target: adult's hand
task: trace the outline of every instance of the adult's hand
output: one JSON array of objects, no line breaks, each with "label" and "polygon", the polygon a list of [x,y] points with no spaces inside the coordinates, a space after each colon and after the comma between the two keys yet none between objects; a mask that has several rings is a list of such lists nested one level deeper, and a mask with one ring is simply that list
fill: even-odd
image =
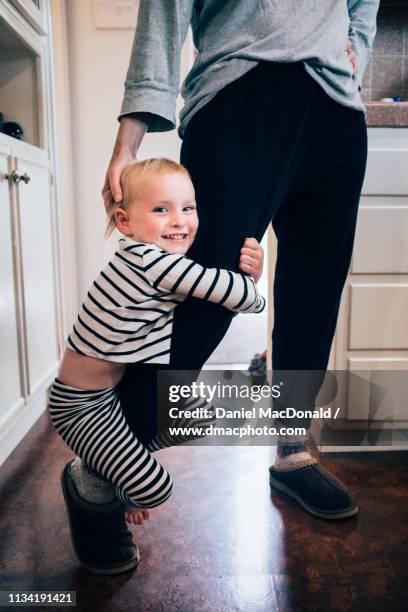
[{"label": "adult's hand", "polygon": [[107,212],[114,203],[122,201],[122,190],[120,184],[120,176],[123,169],[136,159],[138,149],[149,124],[150,118],[150,113],[136,113],[122,117],[112,155],[106,175],[105,181],[102,192],[105,208]]},{"label": "adult's hand", "polygon": [[352,42],[349,38],[347,42],[346,50],[345,50],[348,56],[348,59],[351,61],[354,74],[355,73],[357,73],[358,69],[357,60],[355,52],[353,50],[352,46]]}]

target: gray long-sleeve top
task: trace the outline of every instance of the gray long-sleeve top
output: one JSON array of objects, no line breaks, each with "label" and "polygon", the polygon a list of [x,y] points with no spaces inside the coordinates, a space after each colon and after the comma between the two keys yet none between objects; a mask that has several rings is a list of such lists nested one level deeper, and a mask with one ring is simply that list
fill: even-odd
[{"label": "gray long-sleeve top", "polygon": [[[190,118],[224,87],[244,74],[261,61],[289,62],[302,61],[306,71],[313,77],[331,98],[344,105],[365,112],[360,93],[362,78],[369,59],[376,30],[376,17],[380,0],[140,0],[138,19],[120,116],[136,112],[147,112],[153,115],[148,131],[156,132],[174,129],[176,124],[175,113],[177,96],[180,84],[180,62],[181,50],[190,22],[198,55],[182,86],[181,92],[184,99],[184,106],[180,114],[179,134],[181,139]],[[358,72],[354,75],[351,63],[345,51],[349,37],[357,57]]]}]

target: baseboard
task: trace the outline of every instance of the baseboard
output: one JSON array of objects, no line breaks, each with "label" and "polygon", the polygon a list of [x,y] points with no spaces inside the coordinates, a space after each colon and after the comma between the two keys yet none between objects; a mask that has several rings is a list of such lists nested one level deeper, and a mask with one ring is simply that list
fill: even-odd
[{"label": "baseboard", "polygon": [[48,388],[37,394],[28,404],[19,402],[13,409],[6,422],[0,431],[0,467],[25,436],[47,407],[48,397]]}]

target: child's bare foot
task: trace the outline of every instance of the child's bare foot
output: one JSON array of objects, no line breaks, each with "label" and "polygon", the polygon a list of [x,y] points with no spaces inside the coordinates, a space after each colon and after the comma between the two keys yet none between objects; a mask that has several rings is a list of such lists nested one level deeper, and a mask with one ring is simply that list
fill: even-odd
[{"label": "child's bare foot", "polygon": [[150,510],[147,509],[143,510],[134,506],[128,505],[125,510],[125,517],[126,521],[130,524],[141,525],[143,524],[144,520],[148,520],[150,517]]}]

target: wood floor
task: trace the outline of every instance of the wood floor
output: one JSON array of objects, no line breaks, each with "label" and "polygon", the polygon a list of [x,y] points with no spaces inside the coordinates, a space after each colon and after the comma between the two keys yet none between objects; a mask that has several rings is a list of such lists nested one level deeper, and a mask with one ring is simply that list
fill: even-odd
[{"label": "wood floor", "polygon": [[165,505],[156,510],[146,527],[132,527],[141,552],[141,561],[137,569],[115,577],[95,576],[79,566],[72,550],[59,480],[61,469],[72,455],[55,432],[45,413],[0,470],[1,554],[0,590],[71,590],[77,593],[77,610],[192,612],[199,611],[353,611],[397,612],[408,609],[408,459],[406,453],[371,453],[348,455],[325,455],[321,463],[343,480],[360,502],[359,517],[332,523],[309,516],[297,504],[277,493],[271,496],[268,484],[268,468],[273,458],[273,449],[262,447],[178,447],[159,452],[160,461],[172,472],[175,483],[173,495]]}]

